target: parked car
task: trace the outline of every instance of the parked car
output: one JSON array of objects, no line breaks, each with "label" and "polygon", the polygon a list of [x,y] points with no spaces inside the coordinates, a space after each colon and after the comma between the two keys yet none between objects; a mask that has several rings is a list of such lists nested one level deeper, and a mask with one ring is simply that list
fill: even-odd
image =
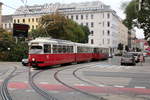
[{"label": "parked car", "polygon": [[123,54],[121,58],[121,65],[125,65],[129,64],[136,65],[135,58],[133,54],[127,53],[125,54]]},{"label": "parked car", "polygon": [[22,59],[22,65],[27,66],[28,66],[29,62],[28,59],[24,59],[26,58]]},{"label": "parked car", "polygon": [[135,58],[135,62],[137,63],[140,62],[140,56],[141,52],[128,52],[129,54],[133,54]]}]

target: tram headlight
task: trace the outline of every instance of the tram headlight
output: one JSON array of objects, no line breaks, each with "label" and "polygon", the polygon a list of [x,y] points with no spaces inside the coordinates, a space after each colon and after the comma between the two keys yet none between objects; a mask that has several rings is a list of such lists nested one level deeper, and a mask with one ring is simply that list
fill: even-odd
[{"label": "tram headlight", "polygon": [[32,61],[35,61],[35,58],[32,58]]}]

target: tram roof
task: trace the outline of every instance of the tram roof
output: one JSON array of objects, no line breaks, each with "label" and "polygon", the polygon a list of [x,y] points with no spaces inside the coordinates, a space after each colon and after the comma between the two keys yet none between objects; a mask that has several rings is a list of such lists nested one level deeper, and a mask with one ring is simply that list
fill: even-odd
[{"label": "tram roof", "polygon": [[56,43],[61,44],[73,44],[75,43],[67,40],[56,39],[44,37],[40,37],[35,39],[29,42],[31,43],[35,42],[42,43],[55,43],[58,44]]}]

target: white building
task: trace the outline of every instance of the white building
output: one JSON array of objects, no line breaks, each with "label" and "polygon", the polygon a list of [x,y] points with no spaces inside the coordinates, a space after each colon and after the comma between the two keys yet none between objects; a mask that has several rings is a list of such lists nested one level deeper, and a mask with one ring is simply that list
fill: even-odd
[{"label": "white building", "polygon": [[11,32],[13,28],[13,24],[12,19],[13,21],[12,15],[6,15],[2,16],[2,28],[10,32]]},{"label": "white building", "polygon": [[[18,18],[23,18],[21,21],[26,18],[33,17],[34,19],[37,15],[37,18],[39,18],[39,15],[48,14],[52,13],[57,11],[63,14],[67,17],[75,21],[80,24],[82,24],[88,26],[91,32],[91,33],[89,36],[89,44],[92,44],[110,48],[110,52],[112,52],[112,53],[116,50],[119,43],[124,43],[122,44],[127,45],[128,36],[128,30],[122,23],[120,19],[117,15],[115,11],[110,8],[110,6],[106,5],[99,1],[94,1],[92,2],[75,3],[67,4],[61,4],[57,3],[53,4],[37,5],[24,7],[21,7],[16,10],[15,15],[13,20],[16,21],[20,19]],[[32,25],[33,28],[36,28],[34,27],[36,26]]]}]

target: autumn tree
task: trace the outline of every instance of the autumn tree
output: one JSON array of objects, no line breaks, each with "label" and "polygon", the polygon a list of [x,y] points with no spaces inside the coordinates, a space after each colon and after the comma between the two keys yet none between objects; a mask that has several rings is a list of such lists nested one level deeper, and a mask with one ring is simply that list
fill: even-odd
[{"label": "autumn tree", "polygon": [[[67,18],[61,14],[57,13],[53,13],[55,14],[45,15],[43,15],[40,19],[39,24],[39,28],[36,30],[32,31],[32,33],[36,33],[40,36],[40,34],[42,35],[47,37],[48,36],[52,37],[53,38],[68,40],[70,40],[74,42],[80,42],[84,43],[87,42],[88,34],[89,36],[90,32],[88,28],[84,26],[79,25],[79,24],[72,20]],[[42,32],[39,34],[38,32],[40,31]],[[35,31],[39,31],[37,32]]]}]

